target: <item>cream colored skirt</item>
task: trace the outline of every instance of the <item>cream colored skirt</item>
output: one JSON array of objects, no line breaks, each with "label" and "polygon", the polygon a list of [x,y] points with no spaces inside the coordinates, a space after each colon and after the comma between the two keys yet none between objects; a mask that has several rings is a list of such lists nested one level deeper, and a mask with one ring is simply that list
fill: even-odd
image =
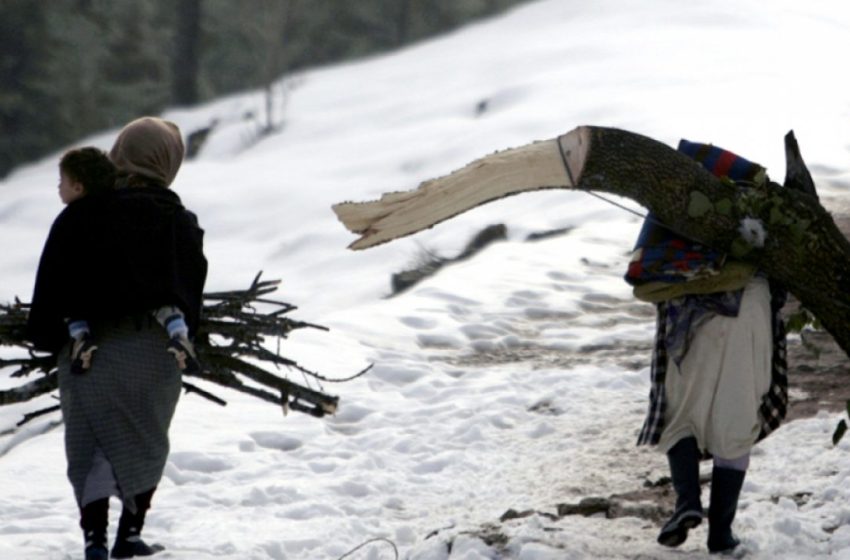
[{"label": "cream colored skirt", "polygon": [[760,433],[758,411],[763,395],[768,391],[771,380],[772,334],[769,284],[765,278],[755,277],[746,285],[738,317],[714,316],[699,327],[679,369],[673,360],[668,360],[665,388],[668,403],[665,415],[665,426],[659,442],[659,451],[666,452],[682,438],[692,436],[696,438],[700,449],[720,458],[735,459],[748,453]]}]

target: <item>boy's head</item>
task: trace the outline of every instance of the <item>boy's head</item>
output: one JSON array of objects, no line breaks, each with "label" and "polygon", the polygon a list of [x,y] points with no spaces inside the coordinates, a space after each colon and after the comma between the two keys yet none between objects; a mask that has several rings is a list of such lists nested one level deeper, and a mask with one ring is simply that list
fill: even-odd
[{"label": "boy's head", "polygon": [[96,194],[113,188],[116,174],[115,167],[105,152],[93,147],[84,147],[66,152],[59,162],[60,174],[59,194],[63,203],[67,204],[86,195]]}]

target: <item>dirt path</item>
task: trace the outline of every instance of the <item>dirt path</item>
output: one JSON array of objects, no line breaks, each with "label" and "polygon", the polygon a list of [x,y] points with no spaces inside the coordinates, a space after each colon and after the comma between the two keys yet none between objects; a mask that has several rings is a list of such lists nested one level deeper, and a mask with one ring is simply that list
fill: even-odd
[{"label": "dirt path", "polygon": [[789,339],[789,373],[790,403],[787,420],[810,417],[822,410],[837,412],[845,409],[846,403],[850,398],[850,361],[847,356],[837,345],[827,333],[817,332],[807,332],[798,339]]}]

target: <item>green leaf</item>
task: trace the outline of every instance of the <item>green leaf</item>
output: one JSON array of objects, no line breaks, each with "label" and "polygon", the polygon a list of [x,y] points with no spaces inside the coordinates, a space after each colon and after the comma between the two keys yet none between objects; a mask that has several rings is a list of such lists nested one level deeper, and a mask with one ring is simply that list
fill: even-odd
[{"label": "green leaf", "polygon": [[707,213],[713,210],[713,205],[710,199],[704,194],[698,191],[694,191],[690,193],[690,198],[688,208],[688,216],[692,218],[699,218],[703,216]]},{"label": "green leaf", "polygon": [[802,308],[788,316],[786,323],[787,328],[789,332],[799,333],[807,326],[812,324],[814,319],[806,309],[802,309]]},{"label": "green leaf", "polygon": [[793,222],[789,225],[789,230],[794,243],[800,243],[802,242],[811,222],[808,220],[801,220]]},{"label": "green leaf", "polygon": [[837,445],[841,440],[845,434],[847,430],[847,423],[845,420],[841,420],[837,426],[832,439],[834,445]]},{"label": "green leaf", "polygon": [[730,254],[737,259],[741,259],[745,257],[752,249],[751,245],[745,241],[741,238],[736,238],[732,243],[730,247]]},{"label": "green leaf", "polygon": [[714,207],[718,214],[725,216],[730,216],[733,205],[732,201],[728,199],[721,199],[715,203]]}]

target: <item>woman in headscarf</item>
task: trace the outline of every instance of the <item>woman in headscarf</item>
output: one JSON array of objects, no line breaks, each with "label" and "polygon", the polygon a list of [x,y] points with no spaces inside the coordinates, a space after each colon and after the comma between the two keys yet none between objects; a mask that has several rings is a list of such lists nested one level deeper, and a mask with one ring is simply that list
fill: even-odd
[{"label": "woman in headscarf", "polygon": [[[60,397],[65,427],[65,446],[69,477],[79,507],[87,560],[100,560],[108,558],[107,533],[109,496],[118,495],[124,504],[111,557],[148,556],[162,550],[162,546],[146,544],[140,534],[154,492],[161,479],[169,450],[168,431],[182,386],[181,373],[172,355],[167,352],[168,336],[152,313],[163,306],[175,306],[185,317],[191,337],[197,332],[207,265],[203,252],[203,233],[194,214],[184,208],[178,196],[169,188],[182,162],[185,148],[177,125],[159,118],[145,117],[129,123],[120,133],[109,155],[117,170],[116,189],[91,204],[67,207],[54,221],[40,260],[28,326],[29,337],[37,348],[57,353]],[[90,368],[81,374],[70,372],[70,341],[65,321],[72,317],[85,319],[91,327],[91,343],[96,349]]]}]

